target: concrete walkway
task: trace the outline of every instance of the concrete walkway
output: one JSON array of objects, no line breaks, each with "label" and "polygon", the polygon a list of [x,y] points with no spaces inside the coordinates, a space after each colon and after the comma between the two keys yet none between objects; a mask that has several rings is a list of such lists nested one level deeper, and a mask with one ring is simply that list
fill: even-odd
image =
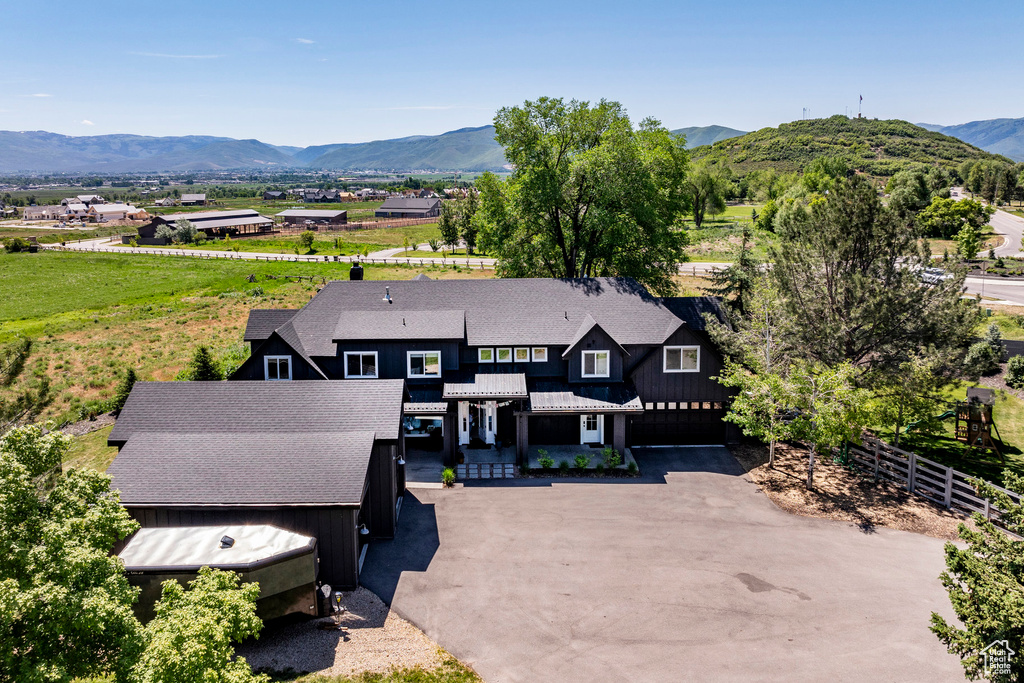
[{"label": "concrete walkway", "polygon": [[643,476],[639,479],[520,479],[467,482],[452,489],[415,489],[406,493],[396,540],[371,543],[361,578],[364,584],[491,683],[555,681],[963,681],[959,660],[948,653],[928,628],[932,610],[951,618],[948,598],[937,578],[944,567],[942,541],[908,533],[788,515],[771,504],[724,448],[635,449]]}]

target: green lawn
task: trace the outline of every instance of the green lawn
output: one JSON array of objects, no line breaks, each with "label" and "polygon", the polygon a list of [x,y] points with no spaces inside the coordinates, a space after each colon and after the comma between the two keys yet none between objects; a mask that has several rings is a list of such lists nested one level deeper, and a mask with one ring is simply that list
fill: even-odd
[{"label": "green lawn", "polygon": [[117,448],[107,446],[107,439],[113,427],[109,426],[82,436],[75,437],[72,446],[63,463],[65,468],[88,469],[93,469],[104,473],[117,454]]},{"label": "green lawn", "polygon": [[[720,262],[731,262],[735,260],[742,240],[743,227],[731,223],[726,225],[706,222],[701,229],[691,228],[686,231],[689,242],[686,252],[691,261]],[[775,243],[776,238],[773,232],[752,228],[752,237],[754,253],[760,259],[764,260],[767,256],[768,248]]]}]

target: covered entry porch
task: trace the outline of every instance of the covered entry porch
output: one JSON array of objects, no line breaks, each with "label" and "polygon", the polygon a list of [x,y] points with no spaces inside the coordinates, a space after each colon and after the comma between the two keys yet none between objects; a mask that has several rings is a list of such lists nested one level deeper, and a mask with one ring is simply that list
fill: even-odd
[{"label": "covered entry porch", "polygon": [[540,384],[530,394],[526,410],[515,413],[517,463],[527,463],[534,449],[541,446],[564,447],[590,447],[596,450],[609,446],[624,454],[627,446],[627,415],[643,413],[643,405],[635,391],[625,386],[602,386],[551,384]]},{"label": "covered entry porch", "polygon": [[484,459],[492,463],[497,455],[515,441],[514,411],[522,409],[522,403],[528,396],[525,375],[518,373],[494,373],[490,374],[474,374],[472,381],[459,383],[445,383],[443,393],[443,399],[454,404],[457,445],[463,452],[467,462],[471,459],[481,460],[474,451],[485,451]]}]

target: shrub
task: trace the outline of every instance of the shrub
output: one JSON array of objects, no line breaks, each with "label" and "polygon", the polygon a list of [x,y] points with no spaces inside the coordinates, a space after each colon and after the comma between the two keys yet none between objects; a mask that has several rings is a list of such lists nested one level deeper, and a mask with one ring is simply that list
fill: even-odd
[{"label": "shrub", "polygon": [[568,474],[570,469],[570,465],[568,461],[564,459],[560,461],[558,466],[560,471],[563,475]]},{"label": "shrub", "polygon": [[1016,389],[1020,389],[1024,388],[1024,356],[1017,355],[1010,358],[1008,362],[1005,377],[1006,384],[1011,387]]},{"label": "shrub", "polygon": [[543,469],[549,469],[553,468],[555,463],[553,459],[546,455],[541,455],[538,459],[539,466]]},{"label": "shrub", "polygon": [[445,487],[453,487],[456,478],[455,472],[451,467],[447,467],[442,470],[442,482]]},{"label": "shrub", "polygon": [[605,467],[610,468],[618,467],[622,462],[621,456],[616,449],[607,446],[603,451],[603,463]]},{"label": "shrub", "polygon": [[208,240],[208,236],[203,231],[197,231],[193,238],[192,243],[196,245],[200,245]]},{"label": "shrub", "polygon": [[634,475],[637,474],[638,469],[635,461],[630,461],[627,466],[627,470],[630,475]]},{"label": "shrub", "polygon": [[984,341],[980,341],[972,345],[965,356],[963,363],[965,371],[969,376],[975,376],[988,375],[993,373],[997,370],[999,359],[991,345]]},{"label": "shrub", "polygon": [[122,409],[137,379],[136,371],[132,368],[129,368],[120,382],[117,387],[115,395],[111,400],[109,404],[109,410],[116,414]]},{"label": "shrub", "polygon": [[595,468],[596,472],[598,475],[602,475],[605,471],[605,467],[603,463],[598,463]]},{"label": "shrub", "polygon": [[14,237],[3,240],[3,246],[8,253],[27,251],[29,247],[29,245],[27,241],[19,237]]},{"label": "shrub", "polygon": [[575,464],[576,468],[580,469],[584,469],[588,467],[592,458],[586,454],[579,454],[575,456]]},{"label": "shrub", "polygon": [[132,237],[129,242],[129,246],[133,248],[137,248],[139,246],[138,243],[137,238],[133,237]]},{"label": "shrub", "polygon": [[429,239],[427,243],[432,252],[437,252],[440,248],[441,245],[439,239],[433,238],[435,239]]},{"label": "shrub", "polygon": [[297,240],[297,243],[299,247],[308,251],[311,249],[315,239],[315,233],[308,230],[300,234]]},{"label": "shrub", "polygon": [[190,381],[216,381],[223,380],[223,372],[218,364],[215,360],[207,347],[201,345],[196,350],[182,374],[182,379]]},{"label": "shrub", "polygon": [[197,230],[194,224],[190,221],[186,219],[178,219],[174,225],[174,229],[175,241],[186,244],[194,242],[196,238]]},{"label": "shrub", "polygon": [[1001,331],[997,324],[991,323],[988,327],[984,336],[983,341],[990,346],[998,361],[1001,361],[1002,357],[1005,352],[1005,347],[1002,340]]}]

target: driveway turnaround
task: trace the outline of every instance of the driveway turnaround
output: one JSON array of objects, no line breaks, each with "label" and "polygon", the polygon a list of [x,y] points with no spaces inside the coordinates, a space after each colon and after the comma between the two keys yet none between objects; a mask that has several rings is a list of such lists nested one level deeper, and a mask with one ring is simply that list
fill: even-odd
[{"label": "driveway turnaround", "polygon": [[397,611],[492,683],[524,681],[882,681],[963,681],[960,666],[928,629],[931,611],[952,617],[947,597],[937,578],[944,567],[942,541],[908,533],[789,515],[768,502],[724,447],[634,450],[644,476],[630,480],[523,479],[472,483],[451,490],[417,489],[407,492],[395,541],[371,543],[361,579]]}]

